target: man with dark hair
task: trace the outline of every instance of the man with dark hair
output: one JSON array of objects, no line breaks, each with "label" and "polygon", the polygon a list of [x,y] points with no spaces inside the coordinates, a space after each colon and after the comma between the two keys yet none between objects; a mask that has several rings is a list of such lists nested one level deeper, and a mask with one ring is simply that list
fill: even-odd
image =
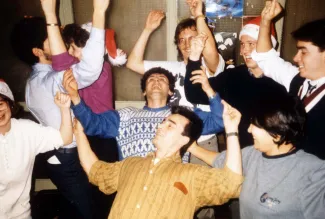
[{"label": "man with dark hair", "polygon": [[[190,144],[196,142],[202,131],[202,122],[195,113],[183,107],[172,108],[172,114],[165,118],[158,128],[152,142],[156,149],[154,153],[150,153],[145,157],[130,157],[122,161],[114,163],[107,163],[100,161],[92,151],[83,130],[81,123],[75,120],[74,133],[78,143],[78,150],[81,164],[88,175],[90,182],[97,186],[106,194],[117,193],[109,218],[121,218],[125,219],[136,218],[153,218],[158,219],[162,218],[177,219],[181,218],[192,219],[195,211],[199,208],[206,205],[221,205],[237,195],[243,181],[240,148],[237,136],[230,137],[228,143],[232,143],[232,147],[228,149],[227,159],[224,169],[211,168],[199,165],[181,163],[180,150]],[[231,131],[239,122],[241,114],[233,112],[227,107],[223,115],[227,130]]]},{"label": "man with dark hair", "polygon": [[[43,125],[59,129],[60,125],[60,110],[54,103],[54,97],[57,91],[64,91],[62,85],[63,71],[59,72],[54,71],[52,67],[52,57],[60,54],[66,52],[66,48],[61,36],[55,9],[56,4],[56,0],[41,0],[41,4],[45,15],[45,20],[42,18],[25,18],[18,24],[14,28],[12,34],[12,45],[19,58],[32,66],[33,70],[26,86],[26,103],[28,108],[39,122]],[[92,204],[90,185],[85,174],[81,168],[77,153],[76,143],[74,140],[71,144],[54,151],[54,155],[48,159],[47,166],[49,170],[49,176],[60,192],[71,205],[60,205],[59,218],[85,218],[89,219],[93,218]],[[104,34],[105,14],[106,10],[109,4],[109,0],[94,0],[93,27],[88,41],[83,52],[83,56],[79,63],[70,67],[77,80],[80,89],[91,85],[99,76],[101,72],[103,64],[105,32]]]},{"label": "man with dark hair", "polygon": [[[67,72],[64,76],[63,84],[70,96],[74,105],[72,108],[75,115],[84,127],[87,135],[93,135],[108,138],[116,137],[118,143],[119,155],[120,161],[130,156],[145,156],[150,152],[154,151],[154,147],[151,141],[153,139],[157,125],[166,117],[170,114],[170,108],[167,104],[169,99],[173,94],[174,79],[171,73],[164,69],[160,68],[154,68],[145,73],[141,82],[144,95],[147,101],[143,109],[139,109],[132,107],[127,107],[116,111],[110,110],[100,114],[93,113],[80,98],[77,91],[77,85],[71,72]],[[221,116],[222,108],[218,94],[213,93],[210,102],[210,106],[213,110],[211,114],[195,108],[195,112],[203,120],[205,125],[203,131],[204,134],[210,134],[212,130],[223,131],[223,124]]]},{"label": "man with dark hair", "polygon": [[322,159],[325,159],[324,141],[325,131],[325,89],[325,19],[310,22],[305,24],[292,33],[293,38],[297,41],[297,53],[292,60],[298,64],[297,67],[279,57],[279,55],[270,45],[270,24],[273,18],[277,16],[282,11],[281,7],[277,1],[273,0],[273,2],[262,16],[261,29],[256,49],[252,56],[263,70],[265,75],[273,79],[279,83],[285,86],[288,92],[293,95],[298,95],[303,102],[307,113],[306,135],[303,143],[306,151],[315,155]]}]

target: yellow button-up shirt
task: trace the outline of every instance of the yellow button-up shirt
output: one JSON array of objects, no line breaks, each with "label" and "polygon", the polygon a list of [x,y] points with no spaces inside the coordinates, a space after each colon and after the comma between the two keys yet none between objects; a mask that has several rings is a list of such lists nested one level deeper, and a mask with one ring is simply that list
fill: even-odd
[{"label": "yellow button-up shirt", "polygon": [[235,173],[226,167],[222,169],[211,168],[193,164],[182,164],[179,155],[158,160],[153,153],[144,158],[138,157],[131,157],[119,162],[113,163],[108,163],[100,161],[96,162],[91,168],[89,176],[90,181],[95,185],[99,186],[100,190],[107,194],[113,193],[118,191],[108,219],[144,219],[148,218],[153,219],[176,219],[185,218],[192,219],[195,212],[199,207],[210,205],[219,205],[225,203],[231,198],[238,197],[243,180],[242,176]]}]

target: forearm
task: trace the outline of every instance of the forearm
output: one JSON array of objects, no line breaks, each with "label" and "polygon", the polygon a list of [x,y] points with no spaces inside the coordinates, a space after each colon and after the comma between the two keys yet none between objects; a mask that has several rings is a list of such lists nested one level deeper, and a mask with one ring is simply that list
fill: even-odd
[{"label": "forearm", "polygon": [[203,148],[198,145],[191,147],[190,152],[192,154],[209,165],[212,166],[214,160],[219,153],[217,152],[207,150]]},{"label": "forearm", "polygon": [[64,145],[67,145],[71,143],[73,139],[72,124],[70,108],[62,108],[64,109],[60,109],[61,117],[61,121],[60,132]]},{"label": "forearm", "polygon": [[[238,136],[228,136],[227,139],[226,143],[227,145],[226,164],[229,169],[238,174],[242,175],[242,162],[241,151],[240,147],[239,140]],[[226,130],[226,133],[235,132],[239,133],[238,132],[238,128],[237,130]]]},{"label": "forearm", "polygon": [[67,51],[64,43],[61,36],[60,30],[58,24],[58,20],[56,14],[48,13],[49,14],[45,14],[47,24],[57,24],[52,26],[50,25],[47,26],[48,38],[51,51],[51,55],[57,55],[63,53]]},{"label": "forearm", "polygon": [[152,32],[153,31],[147,30],[149,29],[144,29],[134,47],[130,54],[126,65],[127,67],[128,68],[138,73],[143,74],[144,74],[144,64],[143,59],[144,61],[144,55],[145,49],[147,45],[149,38]]},{"label": "forearm", "polygon": [[194,104],[209,104],[209,100],[207,95],[206,94],[202,89],[200,84],[193,84],[191,80],[190,82],[190,78],[192,77],[192,72],[195,70],[199,70],[201,65],[201,62],[199,61],[193,62],[195,61],[188,60],[188,63],[186,67],[186,73],[185,77],[184,84],[185,95],[188,101]]},{"label": "forearm", "polygon": [[105,29],[105,14],[106,10],[102,10],[94,9],[93,16],[93,27],[100,29]]},{"label": "forearm", "polygon": [[205,43],[205,46],[202,53],[207,67],[212,74],[216,72],[219,62],[219,55],[217,50],[216,43],[214,37],[205,21],[205,18],[203,17],[199,17],[196,19],[197,31],[198,33],[205,32],[208,37]]},{"label": "forearm", "polygon": [[267,52],[273,48],[272,46],[271,35],[271,21],[261,19],[258,39],[256,49],[256,51],[261,53],[266,52]]},{"label": "forearm", "polygon": [[75,134],[77,144],[78,154],[80,161],[81,165],[88,176],[92,166],[98,159],[94,152],[91,149],[88,141],[86,136],[83,132],[79,133],[80,132],[76,133]]}]

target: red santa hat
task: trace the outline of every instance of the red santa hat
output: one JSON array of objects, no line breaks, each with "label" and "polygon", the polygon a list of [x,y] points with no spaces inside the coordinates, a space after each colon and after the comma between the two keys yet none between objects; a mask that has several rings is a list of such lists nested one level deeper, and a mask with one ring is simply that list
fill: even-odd
[{"label": "red santa hat", "polygon": [[13,101],[14,101],[14,97],[12,92],[9,87],[5,82],[4,80],[0,79],[0,94],[1,94]]},{"label": "red santa hat", "polygon": [[[109,60],[112,65],[116,66],[120,66],[125,64],[127,60],[126,54],[121,50],[122,49],[117,48],[115,40],[115,31],[112,29],[106,29],[105,32],[105,41],[106,51],[108,54]],[[89,22],[82,25],[80,26],[84,29],[89,32],[90,32],[92,27],[92,23],[90,22]]]},{"label": "red santa hat", "polygon": [[[241,31],[240,30],[239,38],[239,40],[242,35],[247,35],[255,39],[256,40],[258,39],[259,29],[260,28],[261,16],[259,16],[251,20],[245,25],[243,27]],[[274,24],[272,21],[271,28],[271,39],[273,47],[275,47],[277,44],[275,28]]]}]

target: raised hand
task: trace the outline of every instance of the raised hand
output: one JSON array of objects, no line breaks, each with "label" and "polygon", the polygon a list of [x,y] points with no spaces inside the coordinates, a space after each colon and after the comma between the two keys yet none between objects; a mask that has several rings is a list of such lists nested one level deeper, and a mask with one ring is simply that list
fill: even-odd
[{"label": "raised hand", "polygon": [[205,43],[208,37],[206,33],[202,32],[200,34],[195,37],[191,40],[191,50],[189,58],[193,61],[198,61],[200,58],[203,50],[205,46]]},{"label": "raised hand", "polygon": [[202,0],[186,0],[187,3],[190,8],[191,13],[195,18],[200,15],[203,15],[203,10],[202,12],[203,5]]},{"label": "raised hand", "polygon": [[151,10],[149,14],[146,21],[145,28],[146,29],[152,31],[153,31],[159,27],[161,23],[161,22],[165,16],[165,13],[161,10]]},{"label": "raised hand", "polygon": [[55,104],[60,108],[62,109],[65,108],[70,108],[71,102],[70,96],[61,92],[58,91],[55,96],[54,99]]},{"label": "raised hand", "polygon": [[56,13],[56,0],[40,0],[43,11],[45,15],[46,16],[51,15],[55,15]]},{"label": "raised hand", "polygon": [[71,99],[74,104],[78,104],[80,101],[79,95],[78,92],[78,85],[75,79],[73,74],[72,69],[68,69],[70,70],[66,70],[63,77],[63,82],[62,82],[65,89],[68,93]]},{"label": "raised hand", "polygon": [[229,105],[226,101],[222,100],[222,104],[224,105],[223,118],[225,128],[226,132],[238,132],[238,127],[241,117],[241,113],[236,109]]},{"label": "raised hand", "polygon": [[282,8],[280,4],[279,4],[277,0],[274,0],[270,1],[266,1],[264,9],[263,9],[261,14],[262,20],[266,21],[270,21],[280,14],[282,10]]},{"label": "raised hand", "polygon": [[110,0],[93,0],[93,3],[94,11],[97,12],[105,13],[110,3]]},{"label": "raised hand", "polygon": [[190,78],[190,82],[191,80],[193,84],[201,84],[203,92],[204,91],[210,98],[210,96],[214,96],[215,92],[214,91],[210,85],[208,78],[205,72],[206,72],[206,68],[202,66],[201,65],[201,70],[196,70],[192,72],[192,77]]}]

